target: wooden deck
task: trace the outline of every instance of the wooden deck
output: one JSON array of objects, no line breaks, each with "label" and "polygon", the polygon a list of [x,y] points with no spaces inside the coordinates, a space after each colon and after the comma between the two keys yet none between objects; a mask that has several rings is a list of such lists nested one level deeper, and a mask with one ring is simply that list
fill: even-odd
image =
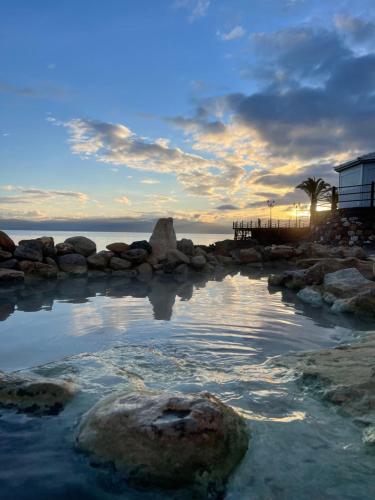
[{"label": "wooden deck", "polygon": [[241,221],[233,221],[234,240],[239,241],[245,241],[254,238],[261,244],[274,244],[297,243],[308,237],[310,230],[308,222],[300,219],[298,220],[291,220],[283,221],[279,220],[269,221],[271,220],[264,221],[260,220],[247,222]]}]

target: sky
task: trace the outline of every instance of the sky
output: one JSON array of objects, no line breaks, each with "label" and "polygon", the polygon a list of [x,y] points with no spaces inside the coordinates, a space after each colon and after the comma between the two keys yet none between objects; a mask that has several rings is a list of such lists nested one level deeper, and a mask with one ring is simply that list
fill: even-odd
[{"label": "sky", "polygon": [[5,228],[37,224],[59,224],[73,222],[103,229],[139,227],[160,216],[171,216],[188,231],[215,231],[230,228],[232,220],[268,217],[267,200],[275,200],[274,217],[287,218],[295,216],[294,203],[300,203],[299,215],[307,213],[307,196],[294,186],[309,176],[322,177],[333,185],[338,181],[332,167],[354,157],[375,150],[375,2],[371,0],[95,0],[0,0],[0,224]]}]

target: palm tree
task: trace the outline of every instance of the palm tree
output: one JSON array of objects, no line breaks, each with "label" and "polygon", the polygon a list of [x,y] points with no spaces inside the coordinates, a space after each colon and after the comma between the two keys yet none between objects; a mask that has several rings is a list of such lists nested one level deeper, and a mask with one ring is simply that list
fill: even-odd
[{"label": "palm tree", "polygon": [[320,178],[310,177],[304,181],[296,186],[297,189],[301,189],[307,194],[310,199],[311,203],[310,208],[310,224],[314,223],[317,207],[318,201],[322,199],[331,185]]}]

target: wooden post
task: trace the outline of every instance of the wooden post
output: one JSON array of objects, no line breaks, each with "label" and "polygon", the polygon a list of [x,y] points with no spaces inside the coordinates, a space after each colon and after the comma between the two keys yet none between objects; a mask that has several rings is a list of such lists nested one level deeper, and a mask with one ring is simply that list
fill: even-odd
[{"label": "wooden post", "polygon": [[337,210],[337,204],[338,200],[337,195],[337,189],[334,185],[332,188],[331,199],[331,211],[334,212]]},{"label": "wooden post", "polygon": [[370,207],[373,208],[374,208],[375,204],[374,202],[375,194],[375,182],[373,181],[372,180],[371,187],[371,194]]}]

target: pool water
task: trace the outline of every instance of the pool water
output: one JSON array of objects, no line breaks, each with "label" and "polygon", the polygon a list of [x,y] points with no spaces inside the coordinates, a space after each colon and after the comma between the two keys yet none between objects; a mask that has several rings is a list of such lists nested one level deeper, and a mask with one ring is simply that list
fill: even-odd
[{"label": "pool water", "polygon": [[71,404],[58,416],[40,418],[27,416],[8,410],[0,410],[0,496],[1,500],[16,499],[168,499],[191,498],[190,492],[137,491],[130,488],[113,470],[92,467],[86,457],[75,450],[74,438],[80,416],[103,396],[117,389],[133,391],[145,388],[181,392],[209,391],[234,408],[246,419],[252,434],[248,452],[228,483],[225,499],[375,499],[375,455],[364,448],[361,441],[361,429],[337,411],[296,386],[291,373],[272,366],[272,357],[286,353],[330,347],[349,341],[374,329],[375,325],[332,313],[327,309],[315,309],[300,302],[292,291],[269,289],[266,272],[255,270],[245,274],[239,273],[206,281],[202,276],[187,282],[156,278],[143,282],[114,279],[94,282],[81,279],[44,283],[27,289],[2,290],[0,294],[0,370],[7,371],[32,369],[37,373],[49,376],[69,376],[78,383],[81,390]]}]

